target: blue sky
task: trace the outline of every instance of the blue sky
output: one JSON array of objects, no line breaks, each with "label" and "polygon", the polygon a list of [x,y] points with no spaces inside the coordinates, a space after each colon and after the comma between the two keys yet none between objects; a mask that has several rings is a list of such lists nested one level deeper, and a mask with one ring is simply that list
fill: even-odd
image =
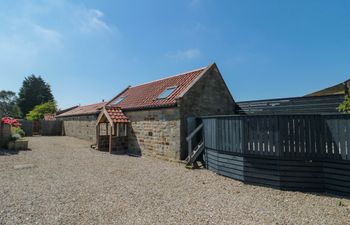
[{"label": "blue sky", "polygon": [[25,76],[32,74],[41,75],[51,86],[55,97],[60,107],[64,108],[72,105],[92,103],[105,99],[109,99],[129,85],[134,85],[204,66],[216,62],[236,101],[281,97],[300,96],[350,78],[350,1],[294,0],[255,0],[228,1],[200,0],[154,0],[142,1],[126,0],[122,1],[102,0],[76,1],[61,0],[51,1],[18,1],[6,0],[1,2],[0,13],[0,89],[11,90],[17,92]]}]

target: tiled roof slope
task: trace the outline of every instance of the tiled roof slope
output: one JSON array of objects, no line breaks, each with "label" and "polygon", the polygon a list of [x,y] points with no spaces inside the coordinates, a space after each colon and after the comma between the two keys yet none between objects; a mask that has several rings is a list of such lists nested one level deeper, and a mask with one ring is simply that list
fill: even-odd
[{"label": "tiled roof slope", "polygon": [[106,107],[106,110],[109,116],[113,122],[114,123],[126,123],[130,122],[127,116],[125,116],[125,115],[120,108],[116,107]]},{"label": "tiled roof slope", "polygon": [[106,105],[106,102],[102,102],[98,103],[89,105],[81,106],[74,108],[73,109],[63,113],[55,117],[64,117],[82,115],[88,115],[97,114],[100,112],[101,108]]},{"label": "tiled roof slope", "polygon": [[349,89],[350,87],[350,79],[338,84],[321,90],[307,95],[305,96],[319,96],[336,95],[345,94],[345,90]]},{"label": "tiled roof slope", "polygon": [[[108,104],[119,107],[123,110],[140,109],[166,107],[176,106],[176,98],[180,96],[202,73],[207,67],[179,74],[174,76],[151,82],[128,88],[124,91],[111,100]],[[177,87],[171,95],[164,99],[156,99],[160,94],[168,88]],[[113,104],[113,100],[114,101],[121,97],[125,97],[124,100],[117,104]]]}]

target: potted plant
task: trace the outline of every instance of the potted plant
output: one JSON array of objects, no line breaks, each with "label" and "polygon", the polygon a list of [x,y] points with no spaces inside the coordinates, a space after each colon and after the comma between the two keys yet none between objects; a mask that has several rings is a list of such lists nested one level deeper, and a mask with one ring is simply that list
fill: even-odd
[{"label": "potted plant", "polygon": [[20,128],[21,124],[15,119],[9,117],[6,117],[2,118],[2,123],[7,124],[9,124],[11,127],[11,138],[9,143],[8,144],[8,149],[11,150],[17,150],[15,151],[22,150],[27,150],[28,148],[28,140],[24,139],[25,134],[23,130]]}]

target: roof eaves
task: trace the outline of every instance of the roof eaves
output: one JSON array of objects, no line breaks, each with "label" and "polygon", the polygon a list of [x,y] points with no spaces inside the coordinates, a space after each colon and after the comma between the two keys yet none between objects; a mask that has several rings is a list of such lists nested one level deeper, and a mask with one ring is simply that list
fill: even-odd
[{"label": "roof eaves", "polygon": [[65,113],[74,109],[80,106],[78,105],[76,105],[62,110],[57,111],[56,114],[57,115],[59,115]]},{"label": "roof eaves", "polygon": [[130,88],[131,88],[130,84],[128,87],[123,90],[123,91],[119,93],[113,98],[104,105],[108,105],[123,94],[124,93]]},{"label": "roof eaves", "polygon": [[144,83],[133,86],[130,86],[133,88],[146,85],[161,81],[177,77],[191,73],[201,70],[205,69],[208,67],[204,67],[200,68],[184,72],[179,73],[174,75],[169,76],[159,79]]},{"label": "roof eaves", "polygon": [[100,109],[99,111],[85,113],[69,114],[64,115],[60,114],[62,115],[57,115],[56,118],[71,117],[80,116],[95,115],[100,113]]},{"label": "roof eaves", "polygon": [[155,105],[151,105],[136,107],[122,108],[123,111],[138,111],[152,109],[170,108],[177,107],[177,103],[168,103],[170,104]]}]

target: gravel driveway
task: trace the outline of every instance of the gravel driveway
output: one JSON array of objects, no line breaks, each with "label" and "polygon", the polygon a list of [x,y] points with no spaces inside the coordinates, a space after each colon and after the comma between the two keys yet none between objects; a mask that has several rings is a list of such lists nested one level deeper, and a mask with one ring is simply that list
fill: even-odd
[{"label": "gravel driveway", "polygon": [[187,170],[184,165],[147,157],[136,158],[127,156],[113,155],[90,149],[88,142],[68,137],[34,137],[29,139],[31,151],[26,151],[11,155],[0,155],[0,224],[333,224],[350,224],[350,201],[346,199],[293,192],[284,192],[268,188],[245,185],[240,182],[220,176],[206,170]]}]

